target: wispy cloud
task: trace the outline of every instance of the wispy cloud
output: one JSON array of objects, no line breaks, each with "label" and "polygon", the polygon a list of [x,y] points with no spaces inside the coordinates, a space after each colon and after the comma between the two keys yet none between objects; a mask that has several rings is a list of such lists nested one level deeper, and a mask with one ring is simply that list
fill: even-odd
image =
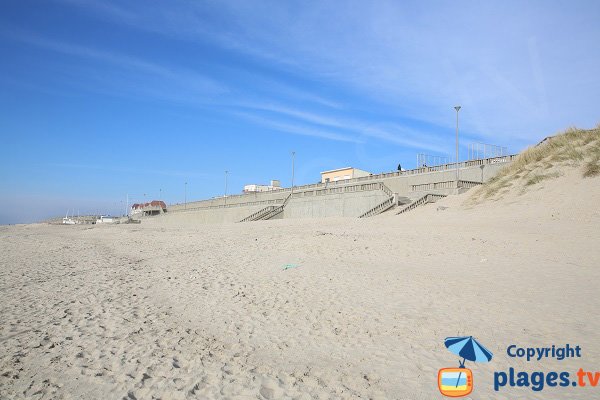
[{"label": "wispy cloud", "polygon": [[[380,1],[372,3],[358,2],[344,8],[335,3],[313,3],[310,7],[288,2],[208,3],[173,1],[166,6],[145,7],[135,17],[123,7],[111,9],[93,2],[94,9],[116,22],[167,35],[211,42],[233,50],[329,83],[333,82],[359,91],[374,102],[396,105],[402,115],[449,127],[453,124],[451,107],[456,103],[463,103],[465,119],[462,126],[478,135],[499,140],[534,138],[550,130],[574,123],[593,124],[598,118],[588,105],[600,102],[600,82],[596,79],[581,80],[583,76],[592,77],[600,67],[600,57],[591,51],[600,35],[600,29],[593,19],[600,11],[600,3],[584,2],[572,7],[542,2],[519,3],[519,14],[503,3],[468,3],[459,8],[449,3],[437,3]],[[555,26],[570,26],[567,35]],[[503,25],[502,33],[489,27]]]},{"label": "wispy cloud", "polygon": [[280,132],[314,137],[324,139],[343,142],[360,143],[364,142],[361,139],[327,130],[308,126],[283,122],[267,118],[254,114],[243,112],[234,112],[234,114],[247,120]]},{"label": "wispy cloud", "polygon": [[255,75],[251,78],[258,87],[269,90],[267,92],[272,97],[279,99],[285,98],[291,101],[310,103],[317,106],[325,106],[332,109],[343,110],[345,107],[341,101],[334,100],[325,96],[320,95],[313,91],[311,92],[305,89],[299,88],[295,86],[271,79],[262,78]]},{"label": "wispy cloud", "polygon": [[[37,36],[27,32],[10,35],[19,41],[48,50],[79,58],[92,59],[122,69],[130,71],[133,75],[103,77],[104,75],[86,75],[80,85],[90,90],[105,94],[111,94],[136,93],[143,97],[157,98],[170,101],[191,103],[196,106],[217,105],[231,106],[244,105],[244,92],[240,93],[240,89],[232,90],[229,85],[181,67],[169,66],[140,58],[77,44],[63,42]],[[311,92],[274,80],[258,76],[247,76],[257,88],[259,86],[263,98],[275,97],[292,101],[303,101],[334,109],[343,109],[340,103]],[[140,84],[139,74],[154,77],[159,79],[144,79],[145,84]],[[70,70],[76,70],[77,66],[71,66]],[[112,88],[118,88],[117,93]]]},{"label": "wispy cloud", "polygon": [[214,174],[204,172],[192,171],[184,171],[160,169],[144,168],[134,168],[118,166],[113,166],[90,164],[66,163],[51,163],[44,165],[44,167],[65,169],[86,170],[90,170],[108,172],[123,173],[133,175],[161,176],[187,178],[213,178]]},{"label": "wispy cloud", "polygon": [[[515,15],[511,7],[496,3],[470,3],[457,8],[451,4],[381,1],[371,3],[357,2],[345,8],[335,3],[320,2],[306,6],[291,2],[195,2],[172,0],[168,4],[87,0],[59,0],[112,22],[148,32],[215,46],[253,59],[271,69],[290,72],[329,86],[333,85],[364,96],[363,101],[393,107],[398,116],[451,128],[454,122],[452,105],[463,104],[461,127],[471,135],[502,144],[513,141],[531,140],[550,131],[572,124],[594,125],[599,117],[590,104],[600,103],[600,80],[591,78],[600,67],[600,57],[589,49],[595,46],[600,30],[591,17],[600,13],[600,3],[586,2],[573,7],[535,2],[519,5],[521,12]],[[144,70],[170,80],[186,76],[184,71],[165,71],[163,67],[77,47],[63,47],[61,51],[68,51]],[[295,97],[338,109],[343,101],[331,101],[318,93],[296,90]],[[232,90],[204,77],[196,77],[202,90]],[[554,26],[571,26],[567,36]],[[505,27],[506,34],[489,27],[501,25]],[[285,88],[277,89],[274,84],[273,89],[283,95]],[[290,97],[294,88],[288,86]]]},{"label": "wispy cloud", "polygon": [[246,104],[246,107],[267,111],[284,116],[293,118],[307,123],[339,129],[356,137],[360,141],[364,142],[363,137],[374,138],[379,140],[397,145],[437,152],[443,152],[444,148],[437,137],[426,133],[407,128],[396,123],[387,122],[367,123],[363,121],[339,117],[334,117],[320,113],[310,112],[274,104]]},{"label": "wispy cloud", "polygon": [[47,39],[27,33],[12,35],[22,42],[52,51],[79,58],[89,59],[129,71],[135,75],[141,74],[154,77],[154,80],[147,80],[146,82],[158,85],[162,83],[171,86],[171,91],[160,91],[166,96],[178,89],[194,95],[195,99],[201,95],[208,96],[221,95],[229,92],[229,88],[223,83],[184,68],[156,63],[140,58],[109,51],[101,50],[93,47]]},{"label": "wispy cloud", "polygon": [[136,18],[136,13],[134,12],[128,11],[121,7],[115,4],[113,4],[107,1],[97,0],[55,0],[55,1],[75,6],[83,7],[88,9],[92,9],[98,12],[105,14],[110,15],[116,18],[119,18],[124,21],[129,20]]}]

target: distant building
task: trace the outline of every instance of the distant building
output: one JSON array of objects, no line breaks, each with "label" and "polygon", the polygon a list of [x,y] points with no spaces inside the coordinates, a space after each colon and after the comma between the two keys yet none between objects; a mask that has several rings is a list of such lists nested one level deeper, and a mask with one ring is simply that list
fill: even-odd
[{"label": "distant building", "polygon": [[246,193],[266,192],[269,191],[277,190],[281,189],[281,185],[279,180],[271,180],[271,181],[270,185],[265,185],[253,184],[245,185],[244,188],[243,192]]},{"label": "distant building", "polygon": [[116,223],[114,222],[118,219],[117,218],[110,216],[99,216],[99,217],[96,222],[96,224],[107,223]]},{"label": "distant building", "polygon": [[164,201],[155,200],[145,203],[138,204],[138,203],[131,205],[130,215],[142,214],[145,215],[156,215],[167,212],[167,207]]},{"label": "distant building", "polygon": [[342,180],[346,180],[361,177],[372,175],[369,172],[355,168],[347,167],[343,168],[321,172],[321,183],[336,182]]}]

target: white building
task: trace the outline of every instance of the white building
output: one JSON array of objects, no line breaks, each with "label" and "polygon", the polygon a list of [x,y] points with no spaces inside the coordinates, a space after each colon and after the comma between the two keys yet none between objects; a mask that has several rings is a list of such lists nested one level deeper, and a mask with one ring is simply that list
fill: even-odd
[{"label": "white building", "polygon": [[245,185],[244,188],[243,192],[246,193],[266,192],[269,191],[277,190],[281,189],[281,185],[279,180],[271,180],[271,181],[270,185],[265,185],[253,184]]},{"label": "white building", "polygon": [[100,216],[99,219],[96,220],[96,224],[105,223],[114,223],[117,218],[109,216]]}]

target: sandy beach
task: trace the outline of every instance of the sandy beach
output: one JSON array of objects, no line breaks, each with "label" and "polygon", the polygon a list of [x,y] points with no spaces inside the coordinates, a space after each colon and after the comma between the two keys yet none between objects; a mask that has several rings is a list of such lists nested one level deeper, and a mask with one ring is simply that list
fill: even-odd
[{"label": "sandy beach", "polygon": [[[437,386],[437,369],[458,366],[458,358],[443,346],[444,337],[473,335],[494,353],[494,361],[484,364],[467,363],[476,377],[473,398],[516,399],[558,398],[583,399],[600,398],[600,388],[550,388],[536,393],[529,388],[493,389],[493,372],[513,368],[525,371],[558,371],[597,370],[600,357],[599,281],[600,178],[581,179],[575,170],[522,194],[514,192],[499,200],[469,206],[469,193],[448,198],[403,215],[382,215],[369,219],[303,219],[197,226],[158,224],[149,219],[138,225],[92,226],[56,226],[41,224],[0,227],[0,319],[0,399],[32,398],[37,399],[186,399],[190,398],[302,399],[317,398],[428,399],[441,398]],[[569,343],[581,346],[582,358],[534,363],[506,356],[507,346],[549,346]]]},{"label": "sandy beach", "polygon": [[600,1],[377,1],[11,0],[0,2],[0,151],[0,400],[559,400],[600,400]]}]

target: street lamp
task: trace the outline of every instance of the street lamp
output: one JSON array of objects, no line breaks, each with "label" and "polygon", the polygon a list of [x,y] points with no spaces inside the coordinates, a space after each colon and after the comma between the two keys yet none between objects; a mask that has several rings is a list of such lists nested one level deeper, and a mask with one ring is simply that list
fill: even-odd
[{"label": "street lamp", "polygon": [[227,203],[227,197],[228,179],[228,170],[225,170],[225,185],[224,200],[224,204],[226,207]]},{"label": "street lamp", "polygon": [[456,110],[456,157],[455,161],[456,165],[456,184],[458,189],[459,173],[459,166],[458,161],[459,163],[459,144],[458,133],[459,121],[458,117],[459,111],[462,107],[458,105],[453,108]]},{"label": "street lamp", "polygon": [[187,182],[185,182],[184,187],[184,209],[187,209]]},{"label": "street lamp", "polygon": [[294,186],[294,182],[295,164],[295,151],[292,151],[292,175],[291,190],[291,194],[293,194]]}]

